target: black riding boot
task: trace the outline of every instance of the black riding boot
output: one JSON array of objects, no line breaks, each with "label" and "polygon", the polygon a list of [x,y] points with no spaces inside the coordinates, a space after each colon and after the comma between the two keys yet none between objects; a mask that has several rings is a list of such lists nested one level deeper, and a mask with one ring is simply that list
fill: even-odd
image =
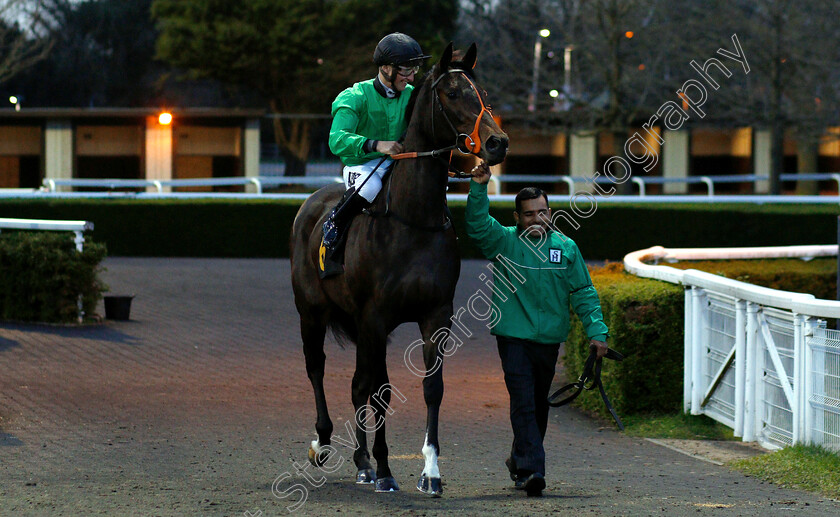
[{"label": "black riding boot", "polygon": [[346,233],[354,217],[363,209],[369,206],[369,202],[361,196],[355,194],[355,189],[351,188],[347,190],[342,198],[331,212],[323,225],[323,241],[320,253],[320,276],[323,278],[343,272],[343,255]]}]

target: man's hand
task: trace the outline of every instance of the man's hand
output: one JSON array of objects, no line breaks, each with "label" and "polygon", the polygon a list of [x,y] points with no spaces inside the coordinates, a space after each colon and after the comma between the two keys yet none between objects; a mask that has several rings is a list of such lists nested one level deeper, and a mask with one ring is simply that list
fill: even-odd
[{"label": "man's hand", "polygon": [[376,151],[383,154],[389,155],[393,155],[398,154],[403,152],[403,146],[401,143],[394,141],[377,141],[376,147]]},{"label": "man's hand", "polygon": [[590,339],[590,351],[595,350],[598,358],[602,358],[606,356],[608,349],[607,343],[602,341],[594,340],[596,339]]},{"label": "man's hand", "polygon": [[490,169],[486,162],[483,161],[480,163],[471,170],[472,180],[479,184],[485,184],[489,182],[491,175]]}]

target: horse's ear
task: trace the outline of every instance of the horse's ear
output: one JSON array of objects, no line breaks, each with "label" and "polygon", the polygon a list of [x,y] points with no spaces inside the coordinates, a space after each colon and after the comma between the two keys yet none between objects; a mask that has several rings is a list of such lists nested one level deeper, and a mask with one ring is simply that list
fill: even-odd
[{"label": "horse's ear", "polygon": [[441,72],[445,72],[448,68],[452,60],[453,50],[453,44],[454,43],[450,42],[444,51],[441,57],[440,62],[440,68]]},{"label": "horse's ear", "polygon": [[475,43],[472,43],[465,55],[463,61],[463,65],[465,69],[470,70],[475,68],[476,61],[477,55],[477,47]]}]

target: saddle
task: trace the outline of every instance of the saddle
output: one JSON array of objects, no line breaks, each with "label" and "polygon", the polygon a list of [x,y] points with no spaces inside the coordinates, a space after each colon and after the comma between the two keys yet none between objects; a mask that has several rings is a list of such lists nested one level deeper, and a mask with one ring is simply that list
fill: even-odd
[{"label": "saddle", "polygon": [[[552,407],[559,407],[568,404],[578,397],[583,390],[590,390],[597,386],[600,392],[603,401],[616,422],[620,430],[624,430],[623,424],[611,404],[603,386],[601,379],[602,358],[598,358],[596,351],[592,349],[585,363],[583,372],[576,382],[568,384],[557,390],[548,397],[548,404]],[[619,362],[623,360],[625,356],[614,350],[609,348],[605,357]],[[572,394],[560,400],[557,400],[562,394],[573,389],[575,390]],[[591,385],[587,385],[591,380]]]}]

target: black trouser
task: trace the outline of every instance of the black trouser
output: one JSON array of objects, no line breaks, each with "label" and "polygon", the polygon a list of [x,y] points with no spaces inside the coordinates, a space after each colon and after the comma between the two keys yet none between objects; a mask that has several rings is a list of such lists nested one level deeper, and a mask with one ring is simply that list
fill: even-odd
[{"label": "black trouser", "polygon": [[549,408],[547,399],[555,371],[560,344],[547,345],[519,339],[497,336],[498,349],[510,398],[510,416],[514,437],[511,456],[519,473],[539,472],[545,476],[545,454],[543,443],[547,426]]}]

